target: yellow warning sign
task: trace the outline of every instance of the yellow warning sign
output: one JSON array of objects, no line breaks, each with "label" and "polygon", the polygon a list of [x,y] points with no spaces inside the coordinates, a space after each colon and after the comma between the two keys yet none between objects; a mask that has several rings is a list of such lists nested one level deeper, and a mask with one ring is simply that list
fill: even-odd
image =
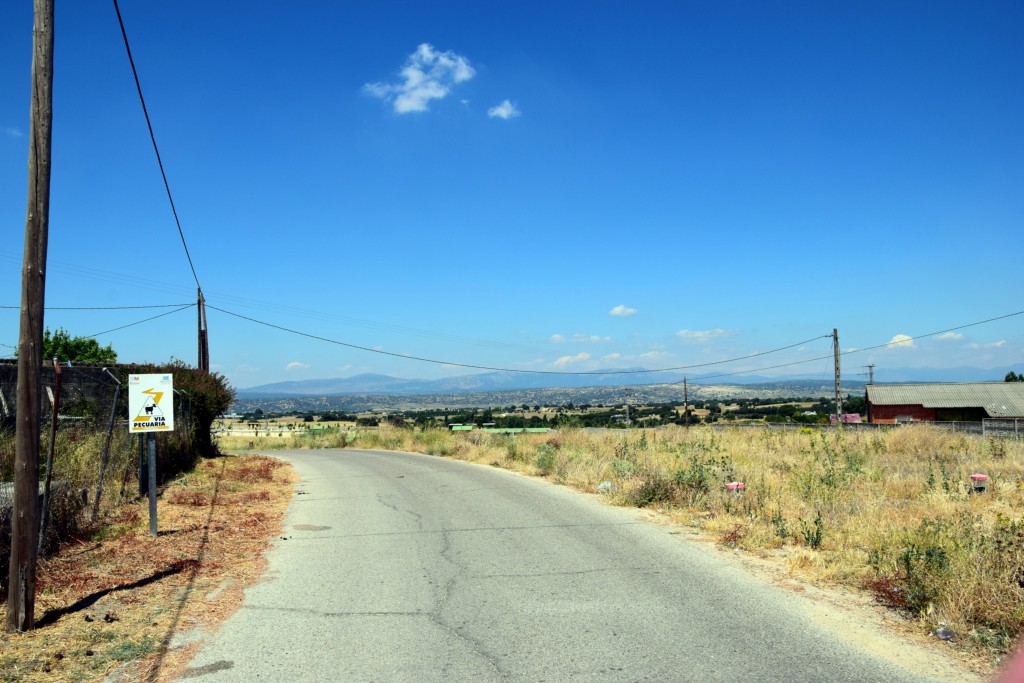
[{"label": "yellow warning sign", "polygon": [[165,431],[174,431],[173,376],[168,374],[129,375],[129,433]]}]

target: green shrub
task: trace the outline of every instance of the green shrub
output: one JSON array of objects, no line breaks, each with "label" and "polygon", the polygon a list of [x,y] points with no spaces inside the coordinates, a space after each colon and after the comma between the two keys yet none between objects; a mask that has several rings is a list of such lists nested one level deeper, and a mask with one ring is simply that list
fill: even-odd
[{"label": "green shrub", "polygon": [[550,474],[554,468],[556,460],[556,453],[555,448],[546,443],[540,445],[537,450],[535,457],[535,464],[540,473],[546,476]]},{"label": "green shrub", "polygon": [[653,504],[666,503],[672,501],[676,494],[676,489],[671,478],[653,471],[646,471],[641,474],[639,485],[626,490],[624,496],[629,505],[640,507],[646,507]]}]

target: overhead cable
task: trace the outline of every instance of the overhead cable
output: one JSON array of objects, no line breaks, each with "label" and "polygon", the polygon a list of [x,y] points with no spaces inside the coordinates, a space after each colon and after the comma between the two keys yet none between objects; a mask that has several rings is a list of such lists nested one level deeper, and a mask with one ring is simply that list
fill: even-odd
[{"label": "overhead cable", "polygon": [[[212,296],[218,302],[256,308],[262,311],[276,311],[318,320],[342,322],[347,325],[381,330],[405,335],[451,341],[479,346],[536,352],[542,351],[538,347],[445,333],[342,315],[321,310],[306,309],[204,290],[208,304]],[[135,289],[147,289],[171,295],[179,293],[193,293],[190,288],[145,279],[134,275],[130,276],[55,260],[48,259],[48,269],[52,272],[59,271],[102,281],[129,284]],[[20,263],[20,256],[0,249],[0,259]]]},{"label": "overhead cable", "polygon": [[[126,310],[149,309],[184,307],[195,305],[191,303],[177,303],[172,304],[125,306],[93,307],[46,307],[45,310],[50,311],[79,311],[102,310]],[[20,309],[20,306],[0,306],[0,309],[10,310],[15,309]]]},{"label": "overhead cable", "polygon": [[[923,339],[944,334],[958,330],[1021,315],[1024,315],[1024,310],[1015,312],[938,331],[922,334],[864,348],[845,351],[840,351],[839,355],[841,356],[889,347],[904,345],[915,340]],[[701,376],[699,380],[745,374],[809,363],[821,360],[832,359],[833,355],[828,355],[789,363],[760,368]],[[680,381],[672,384],[681,384],[684,382]]]},{"label": "overhead cable", "polygon": [[117,0],[113,0],[115,10],[134,79],[154,150],[169,202],[184,250],[197,287],[201,289],[199,282],[182,229],[180,220],[174,202],[151,122],[138,75],[131,51],[126,31]]},{"label": "overhead cable", "polygon": [[845,355],[873,350],[893,346],[900,346],[916,340],[944,334],[967,328],[992,322],[1020,315],[1024,315],[1024,310],[1015,312],[990,318],[985,320],[970,323],[938,331],[900,339],[868,347],[849,350],[841,353],[840,355]]},{"label": "overhead cable", "polygon": [[527,374],[562,375],[622,375],[667,372],[724,364],[770,354],[800,346],[832,335],[824,335],[776,349],[747,355],[742,357],[704,363],[655,369],[587,371],[566,371],[515,369],[471,364],[427,358],[381,350],[319,336],[256,319],[207,304],[207,308],[241,319],[292,334],[337,345],[373,353],[410,360],[463,368]]},{"label": "overhead cable", "polygon": [[163,313],[141,320],[87,336],[91,337],[96,337],[116,331],[137,325],[170,315],[195,306],[197,305],[193,303],[191,304],[186,304],[174,310]]}]

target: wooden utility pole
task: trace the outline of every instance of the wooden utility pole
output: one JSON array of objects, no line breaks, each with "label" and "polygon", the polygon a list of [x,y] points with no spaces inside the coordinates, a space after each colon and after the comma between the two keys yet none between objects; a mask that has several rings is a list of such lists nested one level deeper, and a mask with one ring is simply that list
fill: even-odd
[{"label": "wooden utility pole", "polygon": [[40,411],[42,388],[42,347],[46,257],[47,253],[51,158],[53,57],[54,37],[54,0],[34,0],[34,14],[28,169],[28,199],[22,277],[16,408],[17,413],[13,504],[6,626],[8,630],[27,631],[34,627],[35,586],[39,524],[39,485]]},{"label": "wooden utility pole", "polygon": [[197,302],[198,322],[198,360],[197,365],[199,370],[208,373],[209,371],[209,359],[208,338],[207,321],[205,307],[205,299],[201,289],[199,289]]},{"label": "wooden utility pole", "polygon": [[833,334],[834,357],[835,371],[835,407],[836,423],[837,429],[841,428],[842,422],[841,390],[840,389],[840,349],[837,329],[834,327]]}]

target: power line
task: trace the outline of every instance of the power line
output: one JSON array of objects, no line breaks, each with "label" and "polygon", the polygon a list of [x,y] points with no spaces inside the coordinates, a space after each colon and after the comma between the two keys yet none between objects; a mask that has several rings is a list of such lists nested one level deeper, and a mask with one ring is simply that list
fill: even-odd
[{"label": "power line", "polygon": [[[45,310],[50,311],[64,311],[117,310],[157,309],[162,308],[186,307],[196,305],[191,303],[186,304],[178,303],[176,304],[148,305],[128,306],[90,307],[46,307]],[[0,306],[0,309],[11,310],[16,310],[21,307],[15,306]]]},{"label": "power line", "polygon": [[[824,356],[781,364],[745,370],[707,375],[701,376],[696,378],[697,381],[746,374],[768,370],[795,366],[833,358],[832,354]],[[682,384],[684,381],[679,381],[672,384]],[[695,384],[694,380],[690,379],[690,384]],[[829,337],[832,335],[824,335],[824,337]]]},{"label": "power line", "polygon": [[169,185],[168,179],[164,168],[147,108],[142,91],[140,82],[129,44],[128,38],[117,0],[113,0],[115,10],[134,79],[154,150],[169,202],[184,250],[197,287],[201,288],[187,245]]},{"label": "power line", "polygon": [[[934,332],[922,334],[864,348],[840,352],[840,356],[848,355],[876,349],[903,345],[911,341],[935,336],[962,329],[1021,315],[1024,315],[1024,310],[1011,313]],[[798,365],[823,360],[831,359],[833,355],[828,355],[789,363],[747,370],[703,376],[700,380],[745,374]],[[673,384],[683,384],[681,380]]]},{"label": "power line", "polygon": [[208,308],[241,319],[275,329],[311,339],[368,352],[421,362],[473,369],[528,374],[563,375],[619,375],[667,372],[724,364],[770,354],[800,346],[831,335],[824,335],[776,349],[747,355],[742,357],[704,363],[657,369],[595,371],[561,371],[516,369],[461,363],[390,352],[332,339],[263,321],[219,308],[208,304]]},{"label": "power line", "polygon": [[[340,322],[347,325],[393,332],[405,335],[451,341],[479,346],[537,352],[544,351],[539,347],[452,334],[353,317],[273,303],[216,292],[204,291],[204,296],[213,295],[218,302],[257,308],[261,311],[274,311],[297,315],[315,320]],[[47,264],[50,272],[65,272],[92,279],[121,284],[129,284],[135,289],[146,289],[168,294],[191,292],[189,288],[141,278],[136,275],[130,276],[50,259]],[[20,263],[20,257],[0,249],[0,259]]]},{"label": "power line", "polygon": [[873,350],[893,346],[900,346],[916,340],[940,335],[959,330],[1024,314],[1024,310],[1015,312],[990,318],[985,320],[970,323],[938,331],[900,339],[877,345],[864,348],[850,350],[841,353],[841,355],[845,355]]},{"label": "power line", "polygon": [[116,331],[137,325],[170,315],[195,306],[197,304],[186,304],[174,310],[163,313],[141,320],[90,335],[90,337],[96,337]]}]

